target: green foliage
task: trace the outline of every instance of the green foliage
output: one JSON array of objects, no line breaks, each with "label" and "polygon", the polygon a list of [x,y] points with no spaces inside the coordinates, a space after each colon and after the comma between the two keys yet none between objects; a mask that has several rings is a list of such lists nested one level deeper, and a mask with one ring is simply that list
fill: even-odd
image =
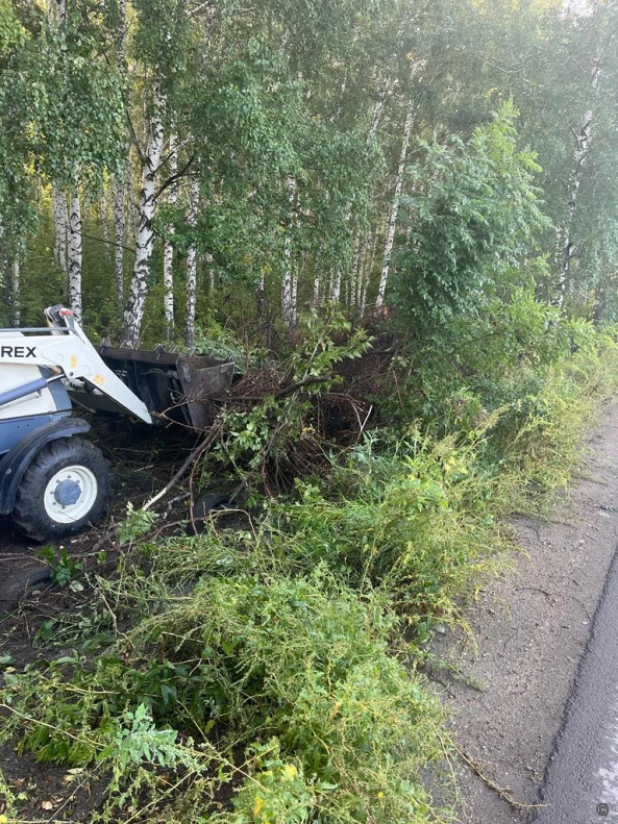
[{"label": "green foliage", "polygon": [[83,564],[70,558],[65,547],[61,547],[58,553],[54,547],[48,546],[39,551],[38,556],[50,566],[52,572],[51,577],[53,583],[60,587],[71,586],[74,590],[78,591],[83,587],[77,580],[83,571]]},{"label": "green foliage", "polygon": [[268,464],[275,464],[274,475],[278,474],[280,466],[289,461],[294,449],[304,444],[311,444],[320,452],[311,417],[315,400],[341,382],[341,377],[333,372],[335,365],[347,359],[358,358],[372,346],[364,329],[353,330],[350,323],[334,305],[323,314],[313,311],[302,316],[299,323],[299,340],[289,356],[279,364],[283,387],[246,412],[224,411],[225,435],[215,451],[223,461],[228,462],[242,474],[245,467],[252,473],[259,473],[269,492],[268,475]]},{"label": "green foliage", "polygon": [[[400,661],[389,655],[388,637],[394,621],[382,600],[367,593],[363,602],[320,571],[310,578],[261,578],[239,574],[228,578],[205,577],[198,582],[190,599],[167,590],[165,609],[153,612],[148,581],[139,602],[144,616],[130,633],[130,651],[119,639],[117,657],[105,656],[94,667],[76,657],[56,660],[48,672],[31,672],[9,677],[2,699],[14,708],[13,720],[28,717],[27,732],[21,745],[42,760],[85,766],[96,761],[114,767],[111,789],[127,800],[126,786],[136,765],[169,766],[181,764],[197,773],[207,766],[190,744],[179,745],[175,729],[216,742],[221,765],[228,747],[243,753],[240,772],[246,777],[234,797],[234,809],[219,813],[216,821],[268,820],[269,814],[282,824],[293,808],[301,821],[312,811],[328,822],[358,822],[370,815],[383,822],[422,822],[429,809],[427,796],[418,781],[420,768],[443,751],[437,727],[442,711]],[[149,681],[146,655],[168,667],[162,684],[173,682],[162,703],[150,704],[149,689],[157,683],[162,669]],[[133,579],[134,595],[138,597],[139,579]],[[201,808],[206,815],[207,799],[201,798]],[[110,810],[120,803],[111,797]]]},{"label": "green foliage", "polygon": [[[79,178],[87,195],[113,194],[112,178],[129,145],[141,142],[155,82],[165,97],[164,138],[147,315],[147,341],[169,337],[162,311],[162,241],[173,242],[176,320],[184,318],[185,255],[194,244],[199,257],[197,349],[234,357],[248,391],[223,414],[224,433],[202,470],[230,468],[254,490],[289,493],[265,500],[243,528],[148,542],[155,515],[129,506],[116,538],[128,553],[110,580],[94,579],[92,597],[76,611],[43,622],[34,640],[49,656],[19,670],[4,660],[0,739],[43,761],[90,773],[104,797],[94,820],[175,824],[412,823],[449,819],[449,811],[433,811],[423,783],[427,769],[448,750],[441,710],[416,670],[436,624],[465,623],[461,608],[499,563],[510,537],[502,522],[516,510],[537,512],[565,487],[580,456],[580,439],[602,398],[615,388],[618,360],[614,330],[596,331],[583,317],[615,314],[616,218],[615,4],[598,3],[585,24],[557,7],[451,0],[418,8],[412,3],[284,0],[206,4],[131,2],[124,65],[117,65],[119,5],[69,2],[66,26],[53,25],[38,5],[0,2],[0,234],[4,296],[11,261],[23,260],[22,316],[35,323],[42,307],[66,291],[66,276],[52,260],[49,182],[68,188]],[[415,115],[391,275],[394,331],[385,351],[371,353],[367,363],[394,353],[386,378],[371,385],[378,427],[347,453],[331,449],[321,428],[325,397],[338,387],[337,366],[369,353],[369,334],[352,326],[365,288],[375,294],[408,111]],[[119,326],[112,257],[101,251],[111,229],[109,207],[103,217],[85,209],[85,286],[88,332],[112,335]],[[555,236],[546,212],[557,226],[573,216],[571,319],[549,306]],[[179,167],[200,174],[201,204],[196,227],[189,226],[182,178],[176,204],[167,204],[168,138],[173,127],[180,140]],[[565,192],[573,171],[573,132],[593,104],[594,127],[574,213]],[[341,281],[341,303],[305,313],[292,331],[280,323],[281,279],[290,274],[297,286],[299,307],[320,305]],[[57,584],[80,590],[81,564],[44,549]],[[602,84],[593,96],[586,66],[603,52]],[[127,191],[135,192],[143,160],[132,147]],[[423,67],[411,80],[411,61]]]},{"label": "green foliage", "polygon": [[441,324],[446,316],[473,306],[482,290],[504,279],[505,275],[524,263],[527,256],[535,252],[535,238],[548,224],[541,211],[538,201],[539,190],[533,185],[533,173],[540,171],[532,152],[518,150],[514,122],[518,114],[511,103],[503,105],[489,125],[477,127],[468,143],[452,136],[447,145],[421,142],[422,157],[409,170],[412,194],[402,199],[402,210],[410,227],[410,239],[399,257],[394,301],[407,317],[413,316],[416,324]]},{"label": "green foliage", "polygon": [[128,502],[126,512],[126,518],[116,527],[116,533],[119,545],[122,546],[129,544],[149,532],[158,517],[156,512],[149,511],[142,509],[135,509],[132,503]]},{"label": "green foliage", "polygon": [[[155,822],[213,821],[222,824],[323,821],[329,824],[425,822],[434,812],[422,781],[425,769],[444,754],[445,742],[440,706],[428,696],[416,669],[435,624],[464,623],[460,607],[501,560],[498,551],[509,543],[500,519],[518,509],[529,509],[564,487],[577,459],[577,445],[595,404],[616,386],[618,350],[613,333],[597,333],[586,321],[559,324],[545,350],[531,354],[548,318],[521,292],[503,322],[508,372],[490,411],[479,405],[479,380],[485,367],[477,348],[468,357],[477,370],[468,384],[456,369],[449,386],[455,390],[444,420],[423,431],[417,423],[376,431],[332,466],[329,476],[298,481],[295,498],[268,502],[260,523],[238,531],[208,531],[204,536],[145,543],[142,557],[123,560],[113,580],[99,580],[91,604],[94,625],[83,614],[62,629],[63,644],[73,643],[74,653],[18,671],[6,671],[0,698],[8,714],[2,735],[39,759],[80,769],[108,769],[102,821],[116,821],[131,804],[135,820]],[[313,349],[325,356],[325,367],[341,352],[313,318]],[[93,660],[88,654],[93,625],[100,632],[101,614],[107,615],[105,649]],[[163,790],[157,776],[173,768],[180,772],[174,792]],[[291,354],[296,377],[314,362]],[[531,339],[516,336],[522,318],[530,319]],[[447,810],[434,813],[448,822]],[[407,627],[405,646],[399,634]]]}]

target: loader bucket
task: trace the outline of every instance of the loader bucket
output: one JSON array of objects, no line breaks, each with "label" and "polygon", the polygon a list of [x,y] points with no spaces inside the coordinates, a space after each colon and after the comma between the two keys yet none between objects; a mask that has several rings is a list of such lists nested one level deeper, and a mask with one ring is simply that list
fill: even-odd
[{"label": "loader bucket", "polygon": [[[105,363],[145,404],[156,422],[164,423],[171,421],[198,430],[203,430],[210,425],[233,380],[235,369],[234,363],[211,356],[194,355],[188,356],[168,352],[161,348],[150,350],[140,350],[125,348],[102,347],[98,352]],[[86,404],[92,408],[103,409],[102,399],[98,395]]]}]

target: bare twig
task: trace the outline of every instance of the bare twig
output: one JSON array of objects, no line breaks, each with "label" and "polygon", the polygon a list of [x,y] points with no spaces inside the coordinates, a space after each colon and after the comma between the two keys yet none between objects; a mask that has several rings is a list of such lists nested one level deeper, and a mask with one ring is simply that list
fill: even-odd
[{"label": "bare twig", "polygon": [[462,759],[485,784],[514,809],[521,810],[537,809],[548,806],[547,804],[528,804],[515,800],[512,796],[511,791],[507,788],[503,788],[486,776],[482,770],[480,765],[475,761],[460,747],[455,745],[456,750]]}]

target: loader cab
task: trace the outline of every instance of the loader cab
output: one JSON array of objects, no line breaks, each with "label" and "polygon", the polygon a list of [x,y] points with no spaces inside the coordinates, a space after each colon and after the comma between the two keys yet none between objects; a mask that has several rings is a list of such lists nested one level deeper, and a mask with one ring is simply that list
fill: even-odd
[{"label": "loader cab", "polygon": [[[59,418],[69,416],[72,411],[72,405],[67,390],[60,380],[54,380],[54,374],[51,369],[23,363],[18,365],[12,364],[0,368],[0,457],[7,453],[30,433],[46,425]],[[13,341],[20,336],[27,342],[27,336],[17,332],[11,332],[10,336]],[[3,338],[9,338],[9,333],[0,330],[0,348]]]},{"label": "loader cab", "polygon": [[[71,328],[62,318],[47,314],[49,329],[0,330],[0,516],[11,516],[14,525],[29,538],[38,541],[71,536],[88,524],[97,522],[104,512],[110,488],[110,476],[108,464],[95,446],[80,436],[91,428],[86,421],[72,416],[73,406],[67,390],[64,370],[59,366],[41,364],[34,336],[47,332],[49,341],[67,333],[62,327]],[[29,354],[35,362],[29,362]]]}]

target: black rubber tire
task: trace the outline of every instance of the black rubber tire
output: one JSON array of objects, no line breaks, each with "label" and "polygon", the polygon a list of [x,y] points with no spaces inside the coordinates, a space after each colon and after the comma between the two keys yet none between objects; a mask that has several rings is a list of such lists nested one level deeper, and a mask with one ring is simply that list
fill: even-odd
[{"label": "black rubber tire", "polygon": [[[88,441],[78,437],[55,439],[40,450],[28,467],[18,489],[13,516],[14,525],[31,540],[40,541],[68,537],[76,534],[89,525],[96,525],[105,513],[112,481],[109,465],[98,448]],[[74,465],[87,467],[97,478],[97,495],[92,507],[84,516],[70,524],[57,523],[47,515],[44,502],[44,494],[50,480],[59,471],[65,467]]]},{"label": "black rubber tire", "polygon": [[[193,509],[193,520],[197,534],[202,534],[205,530],[205,522],[211,517],[216,515],[216,513],[232,507],[232,503],[228,495],[215,493],[202,493],[196,500]],[[193,524],[189,524],[189,533],[194,535],[193,528]]]}]

